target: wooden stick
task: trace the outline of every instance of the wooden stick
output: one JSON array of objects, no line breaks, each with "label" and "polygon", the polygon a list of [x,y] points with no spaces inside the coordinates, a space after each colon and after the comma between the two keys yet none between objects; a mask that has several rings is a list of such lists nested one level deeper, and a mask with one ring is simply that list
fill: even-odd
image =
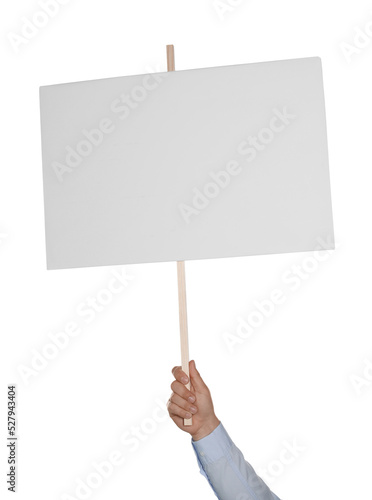
[{"label": "wooden stick", "polygon": [[[185,270],[185,265],[184,261],[177,261],[178,288],[179,306],[180,337],[181,345],[181,357],[182,369],[187,375],[189,378],[189,359],[188,336],[187,314],[186,297]],[[192,418],[188,419],[184,419],[184,426],[192,425]],[[190,390],[190,379],[186,387]]]},{"label": "wooden stick", "polygon": [[166,46],[167,54],[167,70],[170,71],[175,71],[175,63],[174,50],[174,46],[172,45],[168,45]]},{"label": "wooden stick", "polygon": [[[187,313],[186,291],[185,274],[185,265],[184,261],[177,261],[178,290],[179,306],[180,337],[181,345],[181,358],[182,370],[186,373],[189,378],[189,357],[188,336]],[[166,45],[167,55],[167,71],[175,71],[174,45]],[[188,419],[184,419],[184,425],[188,426],[192,425],[192,418]],[[190,390],[190,379],[186,387]]]}]

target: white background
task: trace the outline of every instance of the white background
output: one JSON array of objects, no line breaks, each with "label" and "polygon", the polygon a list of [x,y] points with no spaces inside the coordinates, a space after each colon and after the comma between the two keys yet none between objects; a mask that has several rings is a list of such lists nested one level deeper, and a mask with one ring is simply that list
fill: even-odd
[{"label": "white background", "polygon": [[[291,500],[369,498],[371,494],[372,341],[370,309],[371,289],[370,180],[372,23],[369,37],[354,41],[357,31],[372,22],[371,2],[351,1],[245,0],[219,16],[213,0],[159,1],[70,0],[17,53],[8,38],[9,32],[20,35],[26,18],[30,20],[41,8],[37,2],[28,0],[1,4],[2,33],[0,231],[1,379],[1,492],[6,490],[6,395],[8,383],[18,384],[18,498],[58,499],[77,498],[76,485],[95,471],[93,463],[106,461],[113,451],[120,452],[124,462],[85,497],[99,499],[137,499],[159,497],[164,499],[215,498],[205,478],[200,474],[189,436],[177,428],[158,403],[165,403],[170,395],[171,367],[180,363],[176,263],[145,264],[116,269],[132,277],[124,291],[115,295],[89,325],[77,312],[80,304],[103,293],[112,278],[112,269],[103,267],[46,272],[38,90],[40,85],[166,70],[165,44],[174,43],[177,70],[320,55],[323,63],[336,250],[318,255],[305,253],[186,262],[190,353],[212,393],[216,414],[246,458],[281,499]],[[246,318],[256,308],[254,301],[267,300],[274,289],[281,289],[287,299],[248,337],[229,350],[223,334],[237,335],[238,317]],[[81,331],[29,378],[20,374],[51,341],[50,335],[60,332],[74,320]],[[295,290],[291,281],[294,265],[299,265],[302,275]],[[345,56],[345,44],[359,45],[350,58]],[[132,435],[139,426],[143,441]],[[295,443],[297,452],[282,452]]]}]

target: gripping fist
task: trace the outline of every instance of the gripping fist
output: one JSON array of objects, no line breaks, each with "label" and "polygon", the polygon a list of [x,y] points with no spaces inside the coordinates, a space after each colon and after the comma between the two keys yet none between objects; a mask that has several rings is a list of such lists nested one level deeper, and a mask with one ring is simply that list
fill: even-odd
[{"label": "gripping fist", "polygon": [[[176,366],[171,370],[175,378],[171,385],[172,393],[167,403],[168,413],[177,426],[182,430],[191,434],[194,441],[201,439],[212,432],[218,426],[220,422],[214,413],[214,409],[210,391],[196,368],[194,360],[189,361],[190,385],[190,391],[186,386],[189,380],[187,376],[182,370],[181,366]],[[182,420],[192,418],[192,425],[185,426]]]}]

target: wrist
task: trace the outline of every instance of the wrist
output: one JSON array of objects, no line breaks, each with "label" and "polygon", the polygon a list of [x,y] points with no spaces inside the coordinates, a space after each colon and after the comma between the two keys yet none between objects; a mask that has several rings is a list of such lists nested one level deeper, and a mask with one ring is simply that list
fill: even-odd
[{"label": "wrist", "polygon": [[208,435],[215,430],[220,423],[219,419],[215,416],[213,418],[204,424],[202,426],[196,433],[192,435],[192,440],[197,441]]}]

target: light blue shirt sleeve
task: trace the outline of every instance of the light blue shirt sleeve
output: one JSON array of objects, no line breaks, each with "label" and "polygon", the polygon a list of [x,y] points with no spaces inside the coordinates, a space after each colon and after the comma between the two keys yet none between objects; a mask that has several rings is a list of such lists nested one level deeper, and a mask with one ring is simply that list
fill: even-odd
[{"label": "light blue shirt sleeve", "polygon": [[216,429],[208,435],[197,441],[191,440],[192,445],[195,452],[201,474],[205,476],[215,494],[219,500],[280,500],[268,487],[265,483],[256,473],[253,468],[244,458],[243,454],[234,444],[221,422]]}]

